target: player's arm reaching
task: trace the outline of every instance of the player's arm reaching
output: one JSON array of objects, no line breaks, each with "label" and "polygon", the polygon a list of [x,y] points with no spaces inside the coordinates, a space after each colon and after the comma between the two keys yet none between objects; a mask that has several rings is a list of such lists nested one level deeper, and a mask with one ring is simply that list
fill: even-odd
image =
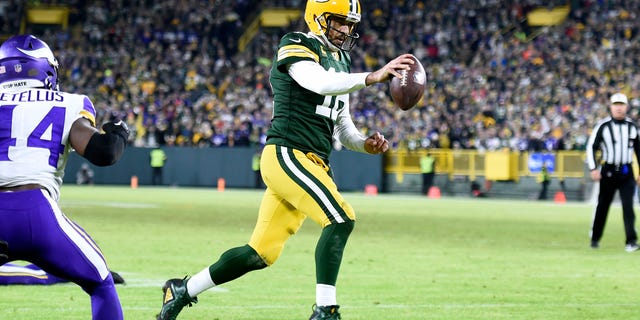
[{"label": "player's arm reaching", "polygon": [[[288,66],[288,74],[301,86],[320,95],[337,95],[346,94],[363,88],[372,84],[388,81],[394,76],[401,77],[397,70],[410,69],[409,65],[414,63],[409,54],[402,54],[378,70],[368,73],[357,73],[335,72],[331,70],[326,70],[317,62],[310,60],[304,60],[296,62]],[[348,108],[341,113],[336,124],[335,135],[344,146],[351,150],[373,154],[382,153],[388,151],[388,142],[383,135],[377,132],[367,138],[359,132],[352,121]]]},{"label": "player's arm reaching", "polygon": [[[322,95],[337,95],[349,93],[363,88],[370,84],[389,80],[393,76],[400,76],[396,69],[408,69],[407,60],[413,63],[412,59],[405,57],[410,55],[401,55],[380,69],[370,73],[351,73],[327,71],[318,63],[306,60],[293,63],[288,70],[289,75],[301,86],[309,90]],[[388,151],[388,142],[383,135],[377,132],[367,138],[359,132],[352,120],[348,106],[341,113],[336,123],[335,135],[344,146],[351,150],[373,154],[382,153]]]},{"label": "player's arm reaching", "polygon": [[102,127],[103,133],[101,133],[94,127],[89,119],[81,117],[76,120],[73,124],[69,136],[69,140],[71,145],[78,153],[95,165],[100,166],[106,166],[113,165],[121,156],[125,148],[129,133],[129,129],[123,121],[114,122],[107,122]]},{"label": "player's arm reaching", "polygon": [[409,54],[403,54],[391,61],[380,69],[373,72],[355,73],[336,72],[329,70],[325,70],[319,63],[309,60],[304,60],[296,62],[290,65],[288,69],[289,75],[301,86],[309,90],[322,95],[338,95],[352,92],[373,84],[387,81],[394,77],[401,78],[401,74],[396,70],[410,70],[409,64],[414,63]]}]

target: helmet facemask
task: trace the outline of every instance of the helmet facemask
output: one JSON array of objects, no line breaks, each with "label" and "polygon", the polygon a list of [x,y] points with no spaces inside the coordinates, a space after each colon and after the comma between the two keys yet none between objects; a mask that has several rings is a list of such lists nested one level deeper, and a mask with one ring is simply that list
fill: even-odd
[{"label": "helmet facemask", "polygon": [[[328,13],[325,13],[315,18],[323,33],[323,37],[329,45],[341,50],[346,51],[352,50],[360,36],[357,32],[360,19],[359,15],[352,17]],[[332,22],[337,22],[336,24],[341,26],[348,25],[349,29],[347,34],[332,26]],[[340,36],[337,36],[342,39],[336,39],[336,37],[330,37],[331,30],[332,31]],[[342,43],[336,42],[342,40]]]}]

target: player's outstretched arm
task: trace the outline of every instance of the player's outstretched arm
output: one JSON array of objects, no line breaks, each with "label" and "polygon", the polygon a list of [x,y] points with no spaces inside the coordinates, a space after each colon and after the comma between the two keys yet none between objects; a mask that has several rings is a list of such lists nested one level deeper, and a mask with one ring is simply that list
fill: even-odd
[{"label": "player's outstretched arm", "polygon": [[71,145],[79,154],[87,159],[93,164],[99,166],[106,166],[113,165],[121,156],[125,148],[129,133],[129,129],[123,121],[114,122],[107,122],[102,127],[104,133],[100,133],[97,129],[93,127],[88,119],[82,118],[78,118],[72,126],[69,137]]}]

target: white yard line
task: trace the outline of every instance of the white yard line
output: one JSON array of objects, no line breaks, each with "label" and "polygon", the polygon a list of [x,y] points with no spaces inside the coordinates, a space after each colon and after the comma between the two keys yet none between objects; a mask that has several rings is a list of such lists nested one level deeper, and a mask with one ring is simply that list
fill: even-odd
[{"label": "white yard line", "polygon": [[59,202],[63,208],[75,208],[94,207],[99,206],[103,207],[122,208],[133,208],[137,209],[146,208],[158,208],[159,205],[151,203],[142,203],[120,202],[114,202],[92,201],[79,201],[69,200],[65,201],[63,200]]}]

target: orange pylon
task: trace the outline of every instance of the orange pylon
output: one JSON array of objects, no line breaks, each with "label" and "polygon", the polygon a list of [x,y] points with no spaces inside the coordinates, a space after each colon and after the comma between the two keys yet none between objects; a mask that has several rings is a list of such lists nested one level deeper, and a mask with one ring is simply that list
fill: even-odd
[{"label": "orange pylon", "polygon": [[441,197],[441,193],[439,188],[435,186],[432,186],[428,191],[427,195],[428,197],[433,199],[437,199]]},{"label": "orange pylon", "polygon": [[365,193],[366,195],[370,195],[374,196],[378,194],[378,189],[376,185],[371,184],[367,184],[365,187]]},{"label": "orange pylon", "polygon": [[566,197],[564,192],[560,191],[557,191],[554,198],[555,203],[566,203]]},{"label": "orange pylon", "polygon": [[138,177],[134,175],[134,176],[131,177],[130,181],[130,185],[132,189],[136,189],[138,186]]}]

